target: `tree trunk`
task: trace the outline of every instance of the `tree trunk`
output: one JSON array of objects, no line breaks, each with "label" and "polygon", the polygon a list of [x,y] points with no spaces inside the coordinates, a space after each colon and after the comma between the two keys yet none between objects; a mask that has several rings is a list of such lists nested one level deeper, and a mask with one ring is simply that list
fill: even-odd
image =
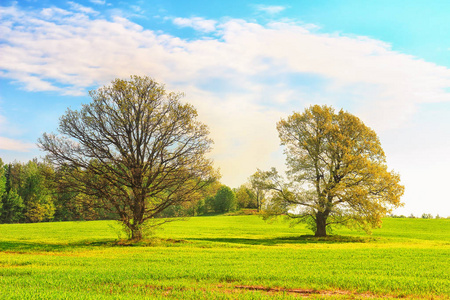
[{"label": "tree trunk", "polygon": [[323,237],[327,236],[326,227],[326,223],[328,215],[322,212],[318,212],[316,215],[316,229],[315,236],[318,237]]},{"label": "tree trunk", "polygon": [[140,226],[133,226],[133,228],[130,228],[131,234],[131,240],[134,241],[140,241],[143,237],[142,231]]},{"label": "tree trunk", "polygon": [[[131,232],[131,240],[136,241],[140,241],[144,237],[143,230],[144,207],[145,203],[145,196],[143,196],[137,188],[133,192],[134,198],[130,199],[134,202],[134,209],[133,207],[131,226],[130,228]],[[140,185],[142,181],[141,178],[135,178],[135,182],[139,182]]]},{"label": "tree trunk", "polygon": [[135,241],[136,242],[142,240],[143,236],[143,229],[142,222],[140,222],[135,219],[132,220],[132,221],[127,224],[129,225],[127,225],[129,229],[131,234],[130,239],[131,241]]}]

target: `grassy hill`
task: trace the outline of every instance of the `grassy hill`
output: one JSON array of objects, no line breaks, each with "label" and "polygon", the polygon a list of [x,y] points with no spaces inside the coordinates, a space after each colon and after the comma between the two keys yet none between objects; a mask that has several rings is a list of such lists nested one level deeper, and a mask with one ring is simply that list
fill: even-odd
[{"label": "grassy hill", "polygon": [[0,224],[0,295],[2,299],[278,299],[297,299],[306,295],[311,299],[383,299],[403,297],[414,299],[450,299],[450,220],[400,219],[384,219],[383,228],[374,231],[372,236],[345,229],[336,230],[336,235],[325,239],[314,238],[303,226],[290,227],[284,222],[268,224],[256,216],[216,216],[191,218],[187,220],[167,223],[155,233],[157,238],[146,244],[130,246],[117,244],[119,227],[115,222],[107,221],[46,223],[32,224]]}]

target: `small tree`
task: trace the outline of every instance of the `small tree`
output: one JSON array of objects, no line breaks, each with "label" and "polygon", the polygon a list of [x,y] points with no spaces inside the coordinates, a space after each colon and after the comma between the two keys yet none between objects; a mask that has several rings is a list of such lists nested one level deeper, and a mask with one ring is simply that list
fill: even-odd
[{"label": "small tree", "polygon": [[236,210],[236,197],[233,191],[227,186],[223,185],[217,192],[214,198],[214,209],[216,213],[222,213]]},{"label": "small tree", "polygon": [[387,170],[385,155],[375,132],[364,124],[356,117],[342,110],[337,113],[331,107],[315,105],[307,109],[302,113],[295,113],[277,124],[279,135],[287,157],[287,182],[274,170],[265,173],[265,178],[271,181],[266,187],[276,191],[271,203],[270,215],[284,213],[293,218],[311,224],[316,236],[327,236],[327,226],[334,224],[344,224],[348,226],[360,226],[367,231],[381,225],[381,217],[400,205],[400,198],[404,191],[404,187],[400,183],[399,175]]},{"label": "small tree", "polygon": [[236,200],[238,208],[257,208],[257,198],[255,193],[246,185],[240,185],[235,191]]},{"label": "small tree", "polygon": [[267,178],[266,174],[262,171],[258,169],[254,174],[250,176],[249,180],[251,188],[255,196],[256,204],[257,211],[259,212],[262,210],[266,195],[267,191],[266,186],[267,188]]},{"label": "small tree", "polygon": [[203,195],[200,199],[195,205],[194,210],[194,214],[199,215],[204,215],[211,212],[214,212],[214,198],[218,191],[222,185],[218,180],[217,180],[213,182],[204,190],[203,191]]},{"label": "small tree", "polygon": [[144,224],[162,212],[168,207],[197,199],[200,191],[212,181],[216,175],[212,167],[212,162],[204,156],[210,149],[212,141],[208,136],[207,126],[197,121],[197,112],[191,105],[180,103],[181,94],[167,93],[163,86],[147,77],[132,76],[130,80],[115,79],[112,84],[90,92],[92,102],[84,105],[79,111],[68,109],[66,113],[60,120],[59,131],[61,135],[45,134],[39,141],[40,148],[47,152],[49,160],[58,166],[63,171],[66,184],[71,190],[95,197],[96,203],[105,209],[114,211],[130,233],[130,238],[134,240],[142,240]]},{"label": "small tree", "polygon": [[433,215],[428,213],[423,213],[421,217],[423,219],[433,219]]}]

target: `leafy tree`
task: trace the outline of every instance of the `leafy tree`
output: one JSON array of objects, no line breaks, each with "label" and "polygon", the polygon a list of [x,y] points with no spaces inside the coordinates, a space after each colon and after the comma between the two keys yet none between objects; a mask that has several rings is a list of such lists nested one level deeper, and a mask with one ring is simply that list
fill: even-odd
[{"label": "leafy tree", "polygon": [[203,213],[214,213],[216,212],[215,199],[215,195],[213,196],[208,196],[204,199],[205,203],[205,206],[201,209],[205,212]]},{"label": "leafy tree", "polygon": [[195,207],[195,214],[198,215],[205,215],[208,211],[206,200],[203,198],[198,201]]},{"label": "leafy tree", "polygon": [[220,187],[220,188],[217,192],[214,198],[214,209],[216,213],[222,213],[236,210],[236,197],[233,191],[227,186],[224,185]]},{"label": "leafy tree", "polygon": [[235,190],[236,200],[238,208],[257,208],[257,198],[255,193],[250,188],[245,185],[241,185],[240,187]]},{"label": "leafy tree", "polygon": [[249,179],[251,187],[256,199],[256,207],[258,212],[262,211],[262,209],[265,199],[267,191],[266,187],[267,185],[267,180],[266,175],[263,171],[259,170],[256,170],[258,171],[251,175]]},{"label": "leafy tree", "polygon": [[336,113],[332,107],[315,105],[307,109],[302,113],[294,113],[285,120],[281,120],[277,125],[278,132],[287,157],[287,182],[273,169],[264,175],[271,181],[267,187],[277,192],[272,199],[269,214],[278,214],[283,213],[302,222],[309,223],[317,236],[327,236],[327,227],[333,224],[344,224],[348,226],[359,226],[368,231],[373,227],[380,227],[382,216],[401,205],[400,198],[405,188],[399,184],[401,178],[396,173],[387,170],[385,155],[375,132],[363,124],[360,119],[342,110]]},{"label": "leafy tree", "polygon": [[22,198],[25,205],[25,211],[24,215],[27,222],[35,222],[48,221],[52,219],[55,211],[54,202],[54,194],[52,189],[54,170],[47,162],[39,162],[35,159],[23,165],[20,169],[21,184],[18,189],[18,193]]},{"label": "leafy tree", "polygon": [[209,197],[213,198],[222,185],[218,180],[212,182],[201,191],[198,196],[196,200],[179,204],[166,208],[162,213],[158,214],[158,217],[170,218],[173,217],[186,217],[199,215],[203,215],[214,209],[210,209],[206,201]]},{"label": "leafy tree", "polygon": [[20,222],[23,218],[23,211],[25,206],[21,197],[17,193],[13,188],[9,192],[4,194],[2,200],[3,204],[1,218],[2,222],[9,223],[13,223]]},{"label": "leafy tree", "polygon": [[197,204],[197,208],[196,208],[198,216],[199,215],[203,215],[209,213],[215,212],[215,207],[214,202],[215,196],[220,188],[222,187],[222,184],[217,180],[213,182],[204,190],[203,196]]},{"label": "leafy tree", "polygon": [[12,181],[11,174],[12,164],[4,165],[0,158],[0,213],[0,218],[3,223],[10,223],[19,222],[23,217],[24,204],[22,199],[15,190],[12,186],[11,181]]},{"label": "leafy tree", "polygon": [[428,213],[423,213],[421,217],[423,219],[433,219],[433,215],[432,215]]},{"label": "leafy tree", "polygon": [[83,106],[79,111],[69,109],[60,119],[59,135],[45,133],[39,141],[40,148],[47,152],[49,160],[63,170],[65,183],[70,190],[94,197],[96,205],[100,204],[105,209],[115,212],[128,231],[132,240],[142,240],[144,225],[170,206],[199,199],[199,192],[206,187],[216,176],[210,160],[205,158],[205,154],[209,152],[212,140],[208,138],[208,128],[197,120],[197,113],[193,106],[179,102],[182,94],[168,93],[163,86],[147,77],[132,76],[130,80],[115,79],[112,84],[90,92],[92,102]]}]

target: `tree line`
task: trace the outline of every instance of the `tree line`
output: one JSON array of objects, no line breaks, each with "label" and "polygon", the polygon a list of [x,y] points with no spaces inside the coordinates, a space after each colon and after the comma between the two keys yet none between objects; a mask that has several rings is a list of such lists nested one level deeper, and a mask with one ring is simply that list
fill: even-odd
[{"label": "tree line", "polygon": [[31,160],[25,163],[15,162],[4,164],[0,158],[0,219],[2,223],[15,223],[51,221],[86,220],[113,218],[100,210],[95,210],[89,205],[89,201],[84,197],[65,190],[60,180],[62,175],[55,166],[46,161]]},{"label": "tree line", "polygon": [[[45,160],[33,159],[25,163],[15,161],[15,162],[5,164],[0,157],[0,223],[29,223],[55,221],[68,221],[117,219],[118,215],[107,211],[104,207],[95,204],[95,199],[84,194],[71,191],[64,182],[64,172],[54,165]],[[243,209],[249,209],[249,213],[255,213],[261,210],[261,197],[257,198],[258,190],[252,187],[251,182],[253,175],[247,183],[233,189],[217,181],[213,182],[195,201],[169,206],[155,217],[160,218],[166,218],[209,215],[233,212]]]}]

